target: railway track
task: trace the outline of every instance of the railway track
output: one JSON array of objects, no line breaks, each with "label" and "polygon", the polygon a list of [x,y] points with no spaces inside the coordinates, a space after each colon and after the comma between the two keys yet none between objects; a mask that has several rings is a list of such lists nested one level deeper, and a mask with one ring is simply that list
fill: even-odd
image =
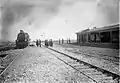
[{"label": "railway track", "polygon": [[[85,62],[73,57],[68,55],[68,54],[63,53],[59,51],[48,47],[49,50],[53,50],[51,51],[53,52],[50,51],[50,53],[63,62],[71,67],[77,71],[78,71],[90,79],[95,83],[119,83],[120,81],[120,76],[116,74],[106,70],[100,68]],[[57,53],[59,54],[56,54]],[[58,55],[60,56],[57,56]]]},{"label": "railway track", "polygon": [[113,63],[117,65],[119,65],[120,57],[118,56],[109,56],[111,55],[107,56],[109,55],[104,55],[100,53],[95,54],[97,53],[88,53],[90,52],[86,53],[86,51],[83,51],[79,49],[74,48],[74,50],[72,47],[73,50],[66,49],[70,47],[64,46],[62,46],[66,48],[65,50],[69,52],[72,52],[76,54],[81,54],[86,56],[95,58],[100,59],[102,59]]},{"label": "railway track", "polygon": [[6,54],[2,53],[4,54],[0,54],[0,58],[1,56],[3,57],[0,59],[0,83],[1,83],[1,81],[4,81],[4,74],[8,68],[9,68],[19,55],[15,56],[16,55],[11,55],[4,53]]},{"label": "railway track", "polygon": [[[102,55],[102,54],[98,54],[98,55],[93,53],[90,53],[89,54],[84,52],[84,53],[83,52],[75,52],[73,51],[73,53],[75,53],[75,54],[81,54],[89,57],[93,57],[98,59],[103,59],[103,60],[106,60],[110,62],[111,62],[117,65],[119,65],[119,60],[120,60],[120,58],[115,56]],[[65,49],[66,51],[72,52],[72,50],[67,50],[67,49]],[[97,56],[96,55],[97,55]],[[98,56],[99,55],[99,56]]]}]

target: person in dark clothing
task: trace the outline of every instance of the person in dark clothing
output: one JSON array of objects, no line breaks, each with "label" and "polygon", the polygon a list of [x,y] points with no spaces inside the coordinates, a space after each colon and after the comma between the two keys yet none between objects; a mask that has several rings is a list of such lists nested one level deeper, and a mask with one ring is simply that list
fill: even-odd
[{"label": "person in dark clothing", "polygon": [[68,38],[67,40],[67,45],[68,43]]},{"label": "person in dark clothing", "polygon": [[39,44],[37,43],[39,43],[37,39],[36,42],[37,48]]},{"label": "person in dark clothing", "polygon": [[59,46],[60,44],[60,38],[59,40]]},{"label": "person in dark clothing", "polygon": [[39,45],[41,48],[41,40],[39,38]]},{"label": "person in dark clothing", "polygon": [[49,45],[49,44],[48,40],[45,40],[45,46],[48,47]]},{"label": "person in dark clothing", "polygon": [[64,43],[64,39],[62,39],[62,45]]},{"label": "person in dark clothing", "polygon": [[53,45],[53,43],[52,39],[50,39],[49,44],[52,48]]},{"label": "person in dark clothing", "polygon": [[69,43],[72,43],[70,41],[70,37],[69,39]]}]

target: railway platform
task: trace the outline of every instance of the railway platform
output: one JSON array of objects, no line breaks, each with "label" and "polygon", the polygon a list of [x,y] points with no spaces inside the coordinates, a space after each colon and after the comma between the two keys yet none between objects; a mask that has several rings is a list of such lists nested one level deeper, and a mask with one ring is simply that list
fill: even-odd
[{"label": "railway platform", "polygon": [[79,46],[68,44],[64,44],[58,45],[60,44],[54,44],[54,45],[53,47],[49,47],[51,48],[59,51],[69,55],[76,58],[88,63],[89,63],[100,68],[111,72],[116,74],[120,75],[119,64],[120,59],[118,58],[120,57],[119,54],[119,50],[106,48],[89,47],[87,46]]}]

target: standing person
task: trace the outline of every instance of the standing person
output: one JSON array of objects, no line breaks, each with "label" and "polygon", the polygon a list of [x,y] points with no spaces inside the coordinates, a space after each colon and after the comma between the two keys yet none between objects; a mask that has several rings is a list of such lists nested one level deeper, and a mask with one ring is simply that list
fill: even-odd
[{"label": "standing person", "polygon": [[69,44],[70,42],[70,37],[69,39]]},{"label": "standing person", "polygon": [[60,44],[60,38],[59,40],[59,46]]},{"label": "standing person", "polygon": [[67,40],[67,45],[68,43],[68,38]]},{"label": "standing person", "polygon": [[38,43],[39,43],[37,38],[36,43],[36,44],[38,48]]},{"label": "standing person", "polygon": [[52,48],[53,45],[53,43],[52,39],[50,39],[49,44]]},{"label": "standing person", "polygon": [[64,43],[64,39],[62,39],[62,45]]},{"label": "standing person", "polygon": [[45,46],[48,47],[49,46],[48,42],[49,44],[48,40],[45,40]]},{"label": "standing person", "polygon": [[41,48],[41,40],[39,38],[39,45]]}]

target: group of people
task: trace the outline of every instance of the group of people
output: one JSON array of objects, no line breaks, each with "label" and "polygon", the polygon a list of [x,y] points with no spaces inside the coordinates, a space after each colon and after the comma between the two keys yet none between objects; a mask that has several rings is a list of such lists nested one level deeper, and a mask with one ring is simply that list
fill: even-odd
[{"label": "group of people", "polygon": [[[59,45],[62,44],[64,44],[64,39],[60,40],[59,38]],[[67,44],[71,43],[70,37],[68,40],[67,38]],[[65,41],[66,41],[66,40],[65,39]]]},{"label": "group of people", "polygon": [[45,45],[46,47],[51,46],[52,48],[53,44],[53,42],[51,38],[48,42],[48,40],[45,40]]},{"label": "group of people", "polygon": [[[48,42],[48,40],[45,40],[45,45],[46,47],[51,46],[53,46],[53,42],[51,38]],[[38,39],[36,41],[36,46],[39,47],[40,46],[41,48],[41,41],[42,40]]]},{"label": "group of people", "polygon": [[39,47],[40,46],[41,48],[41,42],[40,38],[39,41],[37,38],[36,43],[37,47]]},{"label": "group of people", "polygon": [[62,43],[60,39],[59,38],[59,44],[63,44],[64,43],[64,39],[62,39]]},{"label": "group of people", "polygon": [[71,43],[70,39],[71,38],[67,39],[67,44]]}]

